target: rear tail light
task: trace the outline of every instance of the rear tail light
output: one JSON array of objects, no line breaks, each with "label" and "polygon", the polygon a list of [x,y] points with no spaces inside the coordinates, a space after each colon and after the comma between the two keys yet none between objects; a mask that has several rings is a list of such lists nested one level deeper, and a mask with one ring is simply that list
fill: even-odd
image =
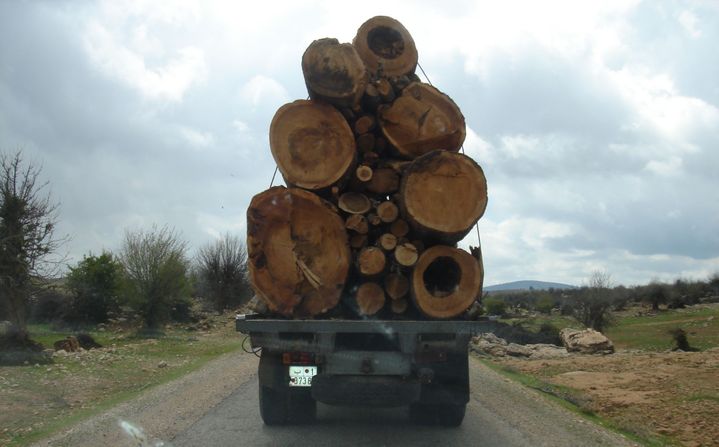
[{"label": "rear tail light", "polygon": [[303,352],[286,352],[282,354],[282,360],[283,364],[287,365],[291,364],[296,365],[308,365],[315,364],[315,357],[313,353]]}]

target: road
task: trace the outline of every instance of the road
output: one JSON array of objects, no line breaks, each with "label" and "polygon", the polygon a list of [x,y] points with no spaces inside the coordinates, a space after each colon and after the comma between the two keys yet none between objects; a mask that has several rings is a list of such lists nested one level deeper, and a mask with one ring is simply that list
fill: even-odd
[{"label": "road", "polygon": [[126,420],[143,429],[150,439],[145,445],[154,445],[155,440],[162,440],[176,447],[203,446],[390,446],[521,446],[623,446],[634,445],[620,436],[609,432],[552,403],[536,392],[516,384],[492,371],[473,358],[470,362],[471,399],[463,425],[459,428],[421,427],[409,422],[406,409],[360,409],[319,406],[317,423],[305,426],[265,427],[259,417],[256,367],[257,359],[249,354],[232,354],[209,364],[202,370],[147,393],[134,401],[127,403],[40,444],[44,446],[135,445],[118,427],[117,420]]}]

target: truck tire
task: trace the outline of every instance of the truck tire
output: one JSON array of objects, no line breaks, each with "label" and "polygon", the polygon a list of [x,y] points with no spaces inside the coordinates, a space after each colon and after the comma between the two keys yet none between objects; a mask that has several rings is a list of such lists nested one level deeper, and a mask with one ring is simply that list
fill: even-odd
[{"label": "truck tire", "polygon": [[466,410],[466,404],[426,404],[416,403],[410,405],[409,410],[410,420],[414,423],[420,425],[438,425],[448,427],[457,427],[462,424]]},{"label": "truck tire", "polygon": [[264,386],[260,386],[259,400],[260,412],[263,422],[270,426],[287,424],[288,418],[288,393],[283,390],[274,389]]},{"label": "truck tire", "polygon": [[317,404],[308,391],[308,392],[297,390],[289,396],[289,411],[288,418],[290,422],[300,424],[306,424],[314,422],[316,420]]},{"label": "truck tire", "polygon": [[457,427],[462,424],[466,410],[466,404],[456,405],[446,404],[448,405],[438,405],[438,410],[437,410],[439,425],[447,427]]}]

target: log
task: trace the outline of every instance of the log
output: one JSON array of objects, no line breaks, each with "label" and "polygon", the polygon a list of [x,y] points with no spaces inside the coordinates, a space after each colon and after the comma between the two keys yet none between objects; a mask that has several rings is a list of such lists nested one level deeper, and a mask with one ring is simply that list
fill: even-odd
[{"label": "log", "polygon": [[376,16],[363,23],[358,30],[353,42],[354,47],[372,75],[380,74],[389,77],[395,77],[414,72],[417,64],[418,56],[415,44],[409,32],[400,22],[390,17],[382,16]]},{"label": "log", "polygon": [[346,219],[345,224],[346,228],[360,234],[368,234],[369,226],[367,220],[364,215],[358,214],[352,214]]},{"label": "log", "polygon": [[404,275],[397,273],[389,273],[384,280],[384,288],[387,295],[389,297],[393,300],[397,300],[402,298],[409,292],[410,286],[409,280]]},{"label": "log", "polygon": [[399,299],[393,300],[392,300],[390,304],[391,309],[394,314],[402,314],[406,312],[408,308],[408,303],[406,299],[402,298]]},{"label": "log", "polygon": [[367,111],[371,112],[375,112],[377,108],[381,103],[381,98],[377,89],[372,83],[368,83],[363,97],[362,98],[362,108]]},{"label": "log", "polygon": [[475,257],[461,249],[447,246],[438,245],[430,248],[423,252],[416,264],[412,273],[411,288],[411,298],[420,312],[429,317],[443,319],[456,317],[468,309],[477,297],[481,295],[481,286],[484,273]]},{"label": "log", "polygon": [[391,84],[388,80],[384,78],[380,78],[375,84],[376,90],[380,96],[381,102],[386,103],[391,103],[395,99],[395,95],[394,90]]},{"label": "log", "polygon": [[435,151],[414,160],[405,172],[400,189],[399,199],[402,215],[419,234],[420,238],[428,238],[442,242],[447,245],[451,245],[462,239],[482,216],[486,208],[488,199],[486,178],[481,168],[476,162],[466,155],[444,151]]},{"label": "log", "polygon": [[277,186],[254,196],[247,211],[247,227],[248,265],[250,281],[256,293],[272,311],[287,316],[315,316],[337,306],[351,263],[351,255],[344,223],[332,205],[310,192],[299,189]]},{"label": "log", "polygon": [[338,200],[338,207],[345,212],[352,214],[362,214],[366,213],[371,209],[372,205],[369,199],[363,193],[348,192],[341,195]]},{"label": "log", "polygon": [[397,237],[390,233],[385,233],[380,236],[378,241],[381,248],[386,251],[392,251],[396,248],[397,244]]},{"label": "log", "polygon": [[355,172],[357,179],[362,182],[366,182],[370,181],[373,175],[373,171],[372,168],[366,165],[361,165],[359,166],[358,166]]},{"label": "log", "polygon": [[376,211],[382,222],[387,223],[394,222],[398,218],[399,214],[399,209],[396,204],[390,201],[384,201],[378,205]]},{"label": "log", "polygon": [[386,195],[391,194],[399,190],[400,184],[400,177],[396,171],[389,167],[381,167],[374,170],[372,179],[367,183],[366,188],[368,191],[376,194]]},{"label": "log", "polygon": [[367,219],[370,224],[374,226],[382,225],[382,221],[378,215],[374,213],[370,213],[367,215]]},{"label": "log", "polygon": [[360,135],[368,133],[374,130],[376,123],[376,119],[371,115],[363,115],[356,120],[354,124],[354,129],[357,134]]},{"label": "log", "polygon": [[270,146],[273,157],[287,185],[312,190],[319,190],[327,188],[343,179],[354,165],[356,156],[355,142],[353,133],[343,116],[334,107],[320,102],[305,100],[297,100],[279,108],[273,118],[270,128]]},{"label": "log", "polygon": [[406,267],[410,267],[414,266],[418,259],[418,252],[415,246],[409,242],[405,242],[400,244],[395,248],[394,255],[395,259],[400,266]]},{"label": "log", "polygon": [[384,135],[402,158],[412,159],[434,150],[440,149],[457,152],[463,144],[466,134],[465,120],[461,112],[452,99],[435,88],[427,84],[415,82],[411,84],[402,91],[402,95],[398,98],[388,107],[381,107],[379,112],[379,122]]},{"label": "log", "polygon": [[369,316],[374,315],[385,305],[385,297],[384,292],[381,286],[374,282],[365,282],[358,287],[354,297],[357,305],[359,315]]},{"label": "log", "polygon": [[357,256],[357,267],[360,274],[366,277],[373,277],[382,273],[386,266],[386,259],[385,255],[381,249],[377,247],[364,247]]},{"label": "log", "polygon": [[390,232],[398,238],[402,238],[406,236],[409,232],[409,226],[405,220],[401,219],[398,219],[391,223]]},{"label": "log", "polygon": [[351,248],[356,249],[360,249],[368,245],[368,238],[367,234],[361,234],[357,233],[350,236],[350,244]]},{"label": "log", "polygon": [[374,151],[375,147],[376,138],[374,134],[370,133],[364,133],[366,134],[359,135],[356,140],[356,150],[362,153],[366,153]]},{"label": "log", "polygon": [[302,69],[308,92],[312,99],[319,99],[338,106],[351,108],[358,105],[368,85],[368,75],[365,65],[354,47],[349,43],[340,44],[336,38],[323,38],[312,42],[305,51],[302,58]]}]

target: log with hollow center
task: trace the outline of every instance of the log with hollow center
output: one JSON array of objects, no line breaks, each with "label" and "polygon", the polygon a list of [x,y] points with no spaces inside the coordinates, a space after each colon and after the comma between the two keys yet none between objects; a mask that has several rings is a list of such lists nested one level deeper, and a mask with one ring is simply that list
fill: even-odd
[{"label": "log with hollow center", "polygon": [[272,310],[286,316],[315,316],[336,306],[348,274],[351,258],[347,234],[342,220],[329,203],[310,192],[299,189],[278,186],[256,195],[252,200],[247,212],[248,231],[247,235],[248,253],[248,266],[251,283],[257,294]]},{"label": "log with hollow center", "polygon": [[416,306],[424,315],[434,318],[454,318],[466,311],[481,293],[481,286],[484,272],[481,265],[475,257],[463,250],[449,246],[437,245],[430,248],[423,252],[416,264],[412,273],[411,288],[411,296]]},{"label": "log with hollow center", "polygon": [[379,73],[389,77],[395,77],[414,72],[417,64],[418,56],[416,46],[409,32],[399,21],[387,16],[376,16],[363,23],[358,30],[353,42],[358,54],[363,61],[372,75]]}]

